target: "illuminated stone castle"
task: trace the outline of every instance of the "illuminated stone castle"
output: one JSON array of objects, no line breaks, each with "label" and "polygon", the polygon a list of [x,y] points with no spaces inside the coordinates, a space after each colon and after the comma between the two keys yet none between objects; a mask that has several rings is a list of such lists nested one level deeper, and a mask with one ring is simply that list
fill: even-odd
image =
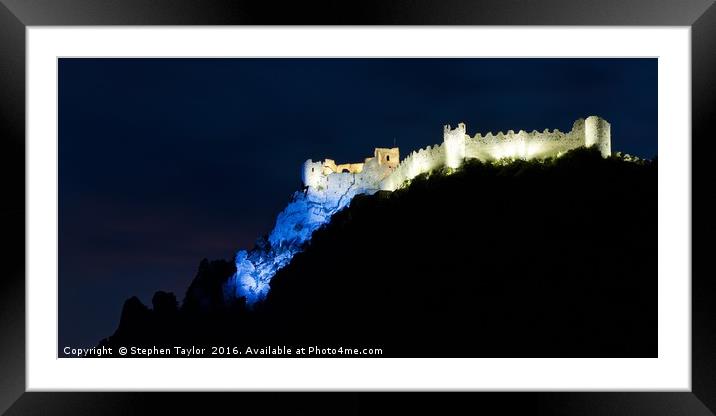
[{"label": "illuminated stone castle", "polygon": [[289,263],[295,254],[303,250],[315,230],[329,222],[332,216],[350,203],[353,197],[359,194],[372,194],[380,190],[394,191],[419,174],[444,167],[457,168],[467,159],[473,158],[485,161],[505,159],[536,159],[557,156],[577,147],[597,147],[604,157],[611,155],[610,124],[596,115],[575,121],[570,131],[564,134],[558,130],[528,133],[524,131],[470,136],[466,134],[466,127],[462,122],[454,129],[444,125],[443,143],[413,152],[400,162],[399,148],[375,148],[373,156],[359,163],[336,164],[334,160],[326,159],[321,162],[305,161],[302,176],[304,189],[294,193],[289,203],[278,216],[274,227],[266,239],[251,250],[239,250],[235,256],[236,272],[223,287],[226,299],[245,298],[248,305],[252,305],[267,296],[270,288],[270,282],[275,273]]},{"label": "illuminated stone castle", "polygon": [[461,122],[454,130],[448,125],[444,126],[443,143],[413,152],[400,162],[399,148],[375,148],[374,157],[367,158],[361,163],[336,164],[332,159],[326,159],[322,162],[305,161],[303,168],[303,182],[309,192],[325,195],[327,201],[338,201],[349,194],[364,193],[373,193],[379,190],[395,190],[405,182],[420,174],[441,167],[457,168],[467,159],[474,158],[483,161],[492,161],[502,159],[538,159],[557,156],[575,148],[596,146],[604,157],[611,155],[610,123],[598,116],[591,116],[585,119],[577,119],[569,132],[564,133],[556,129],[551,131],[546,129],[542,132],[509,131],[483,135],[478,133],[473,137],[466,134],[466,126]]}]

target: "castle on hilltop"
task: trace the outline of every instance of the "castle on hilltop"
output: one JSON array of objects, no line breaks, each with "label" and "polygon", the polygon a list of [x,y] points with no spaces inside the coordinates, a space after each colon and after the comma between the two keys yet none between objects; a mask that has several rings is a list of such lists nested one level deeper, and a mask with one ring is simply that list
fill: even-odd
[{"label": "castle on hilltop", "polygon": [[528,133],[524,131],[470,136],[466,134],[466,126],[461,122],[454,130],[449,126],[444,126],[442,143],[413,152],[401,161],[398,148],[375,148],[373,157],[366,158],[363,162],[338,164],[332,159],[314,162],[309,159],[304,163],[302,175],[304,190],[295,192],[289,203],[278,216],[274,227],[268,236],[268,244],[262,244],[251,250],[240,250],[235,256],[236,272],[224,285],[224,295],[230,299],[244,297],[250,306],[267,296],[271,280],[275,273],[289,263],[295,254],[301,251],[316,229],[329,222],[333,215],[348,205],[357,194],[372,194],[380,190],[395,190],[419,174],[444,167],[457,168],[467,159],[473,158],[485,161],[507,159],[533,159],[557,156],[572,149],[580,147],[596,147],[605,158],[611,154],[610,124],[599,117],[593,116],[575,121],[570,131],[564,134],[558,130]]},{"label": "castle on hilltop", "polygon": [[492,161],[502,159],[539,159],[558,156],[570,150],[581,147],[596,147],[605,158],[611,155],[611,146],[610,123],[596,115],[585,118],[576,120],[569,132],[564,133],[556,129],[551,131],[546,129],[542,132],[509,131],[483,135],[477,133],[473,138],[466,133],[466,125],[460,122],[455,130],[449,125],[444,126],[442,143],[415,151],[400,162],[399,148],[376,148],[373,157],[366,158],[363,163],[350,163],[337,165],[333,159],[315,162],[310,159],[304,162],[302,180],[308,192],[324,195],[327,200],[341,201],[343,196],[352,195],[359,193],[373,193],[379,190],[395,190],[405,182],[420,174],[441,167],[457,168],[467,159],[474,158],[484,161]]}]

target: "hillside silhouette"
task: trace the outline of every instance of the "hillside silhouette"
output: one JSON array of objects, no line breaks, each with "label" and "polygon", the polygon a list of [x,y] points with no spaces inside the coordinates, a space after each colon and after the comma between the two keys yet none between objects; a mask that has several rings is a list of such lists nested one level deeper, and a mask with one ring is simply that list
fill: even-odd
[{"label": "hillside silhouette", "polygon": [[220,345],[258,346],[267,345],[382,348],[382,357],[657,357],[657,161],[627,161],[618,157],[602,158],[597,151],[579,148],[555,159],[491,164],[469,159],[458,171],[445,169],[416,177],[402,190],[355,196],[349,207],[333,216],[330,223],[315,232],[308,246],[272,278],[268,298],[249,309],[243,301],[225,301],[221,287],[236,270],[232,260],[203,261],[180,306],[172,293],[156,292],[150,309],[134,297],[125,302],[117,332],[100,342],[101,346]]}]

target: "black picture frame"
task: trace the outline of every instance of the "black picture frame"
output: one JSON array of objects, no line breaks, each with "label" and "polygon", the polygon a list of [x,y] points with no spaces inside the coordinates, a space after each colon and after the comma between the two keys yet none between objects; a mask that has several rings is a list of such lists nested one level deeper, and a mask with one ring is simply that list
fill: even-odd
[{"label": "black picture frame", "polygon": [[[2,145],[0,169],[2,199],[0,221],[4,241],[8,243],[2,253],[3,272],[0,281],[0,411],[9,414],[121,414],[152,413],[211,414],[225,411],[303,414],[345,414],[426,411],[433,410],[441,413],[490,411],[502,414],[608,415],[708,415],[716,413],[716,307],[712,301],[716,296],[716,287],[709,272],[695,272],[706,257],[705,247],[693,243],[698,237],[712,235],[715,227],[706,213],[714,212],[707,193],[694,193],[695,186],[707,183],[693,167],[708,167],[711,120],[716,120],[716,11],[713,0],[495,0],[476,2],[467,0],[343,1],[288,2],[227,0],[0,0],[0,126]],[[692,138],[692,184],[692,221],[699,219],[699,227],[692,227],[692,389],[688,392],[516,392],[437,395],[409,393],[388,396],[380,393],[160,393],[47,393],[25,392],[25,32],[27,26],[106,25],[346,25],[608,25],[687,26],[691,27],[692,89]]]}]

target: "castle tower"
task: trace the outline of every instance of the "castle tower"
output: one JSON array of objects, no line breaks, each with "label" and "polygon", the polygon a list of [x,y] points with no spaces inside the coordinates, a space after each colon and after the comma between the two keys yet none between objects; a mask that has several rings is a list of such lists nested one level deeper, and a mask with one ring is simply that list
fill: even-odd
[{"label": "castle tower", "polygon": [[607,157],[611,155],[611,147],[610,124],[605,120],[597,116],[591,116],[586,118],[584,123],[585,135],[585,147],[597,146],[603,157]]},{"label": "castle tower", "polygon": [[464,123],[459,123],[456,129],[452,130],[450,125],[445,125],[444,128],[445,162],[446,166],[452,168],[458,168],[462,163],[465,158],[466,150],[465,152],[466,144],[466,127]]},{"label": "castle tower", "polygon": [[322,184],[322,179],[324,179],[323,170],[323,164],[320,162],[314,162],[310,159],[303,163],[302,174],[302,179],[304,186],[316,189]]},{"label": "castle tower", "polygon": [[384,165],[391,169],[395,169],[399,165],[400,161],[399,148],[394,147],[392,148],[375,148],[374,152],[374,156],[380,165]]}]

